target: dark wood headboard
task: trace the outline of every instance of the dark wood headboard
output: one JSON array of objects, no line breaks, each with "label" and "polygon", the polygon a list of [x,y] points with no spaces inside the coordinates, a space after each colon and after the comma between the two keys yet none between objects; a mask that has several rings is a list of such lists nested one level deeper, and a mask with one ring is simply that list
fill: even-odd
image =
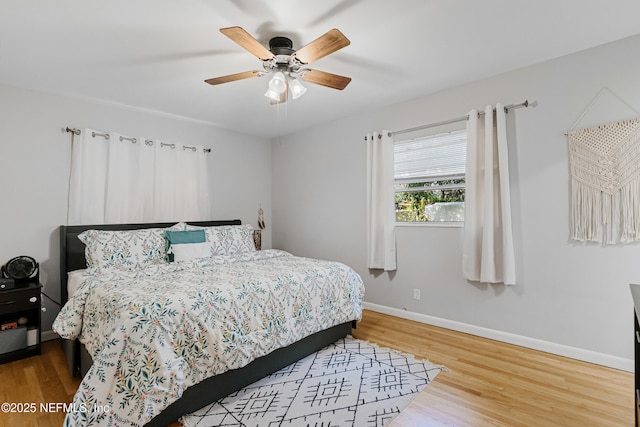
[{"label": "dark wood headboard", "polygon": [[[85,249],[85,245],[78,239],[78,235],[87,230],[130,230],[152,228],[166,228],[173,225],[178,221],[166,223],[117,224],[87,225],[60,226],[60,282],[62,303],[65,304],[68,298],[67,280],[67,272],[86,268]],[[241,220],[235,219],[232,220],[186,222],[191,225],[206,226],[241,225]]]}]

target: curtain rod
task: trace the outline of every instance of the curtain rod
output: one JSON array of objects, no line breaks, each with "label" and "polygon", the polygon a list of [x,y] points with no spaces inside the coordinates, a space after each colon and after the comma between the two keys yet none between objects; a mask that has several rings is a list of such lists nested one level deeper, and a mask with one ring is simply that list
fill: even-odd
[{"label": "curtain rod", "polygon": [[81,131],[82,130],[75,128],[71,128],[67,127],[62,130],[68,133],[70,132],[74,134],[75,135],[80,135]]},{"label": "curtain rod", "polygon": [[[388,134],[389,137],[396,135],[430,128],[454,123],[468,120],[470,115],[466,115],[455,118],[411,128],[390,132]],[[511,104],[504,107],[506,114],[510,109],[524,108],[535,105],[535,102],[530,103],[526,99],[524,102],[517,104]],[[484,111],[479,111],[478,115],[481,116],[485,114]]]},{"label": "curtain rod", "polygon": [[[64,132],[71,133],[74,135],[81,135],[81,130],[77,128],[64,127],[63,130]],[[132,138],[120,136],[120,141],[126,140],[136,144],[138,138]],[[93,136],[101,136],[106,138],[104,139],[109,139],[109,134],[96,133],[94,132]],[[187,149],[191,150],[195,152],[197,147],[189,146],[183,146],[183,150]],[[175,144],[161,143],[161,146],[170,146],[171,148],[175,148]],[[153,145],[153,140],[145,140],[145,144],[150,146]],[[203,148],[204,153],[209,153],[213,150],[210,148]]]}]

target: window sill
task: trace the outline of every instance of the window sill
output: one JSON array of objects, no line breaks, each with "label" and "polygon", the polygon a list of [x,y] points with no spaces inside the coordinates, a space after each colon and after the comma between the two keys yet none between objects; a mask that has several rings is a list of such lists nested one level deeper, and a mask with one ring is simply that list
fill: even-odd
[{"label": "window sill", "polygon": [[440,222],[396,222],[395,225],[399,227],[412,227],[443,228],[460,228],[464,227],[464,221],[454,222],[438,221]]}]

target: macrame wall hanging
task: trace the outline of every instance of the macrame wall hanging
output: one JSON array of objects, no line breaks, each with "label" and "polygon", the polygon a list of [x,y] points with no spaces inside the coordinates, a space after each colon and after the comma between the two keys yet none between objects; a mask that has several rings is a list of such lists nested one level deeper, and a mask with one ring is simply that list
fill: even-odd
[{"label": "macrame wall hanging", "polygon": [[[568,132],[571,176],[571,239],[579,241],[589,241],[607,244],[628,243],[640,240],[640,118],[635,118]],[[639,116],[637,111],[625,103],[629,107]]]}]

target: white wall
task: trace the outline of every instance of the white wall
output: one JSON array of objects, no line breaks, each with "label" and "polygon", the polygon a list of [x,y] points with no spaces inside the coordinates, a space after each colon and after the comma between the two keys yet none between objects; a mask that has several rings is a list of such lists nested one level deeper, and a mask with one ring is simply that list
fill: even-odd
[{"label": "white wall", "polygon": [[[205,124],[127,107],[64,96],[41,93],[0,85],[0,191],[1,202],[0,225],[0,264],[17,255],[30,255],[40,262],[44,292],[60,302],[58,226],[66,223],[71,134],[60,131],[65,126],[117,131],[126,135],[143,135],[171,141],[207,146],[213,148],[209,158],[212,219],[238,219],[257,227],[257,211],[261,203],[268,224],[271,219],[271,148],[267,140],[227,131]],[[49,331],[58,310],[57,306],[44,298],[43,332]],[[271,247],[271,233],[268,227],[263,236],[263,247]]]},{"label": "white wall", "polygon": [[[375,305],[455,322],[540,342],[610,357],[628,367],[633,355],[633,307],[628,283],[640,282],[640,248],[637,244],[609,247],[572,243],[569,239],[569,170],[566,132],[583,112],[602,87],[606,87],[640,110],[640,56],[629,54],[640,50],[640,37],[634,37],[379,110],[368,111],[322,126],[272,141],[274,246],[303,255],[339,260],[355,268],[366,282],[366,301]],[[461,271],[461,228],[399,227],[397,231],[398,271],[393,274],[373,274],[366,267],[365,202],[365,146],[363,137],[367,132],[380,129],[399,130],[464,115],[471,109],[497,103],[518,103],[526,99],[537,101],[539,106],[510,112],[510,152],[513,219],[517,257],[518,284],[514,287],[475,285],[464,280]],[[580,123],[581,127],[637,115],[613,97],[606,95]],[[413,288],[421,288],[421,301],[413,300]]]}]

